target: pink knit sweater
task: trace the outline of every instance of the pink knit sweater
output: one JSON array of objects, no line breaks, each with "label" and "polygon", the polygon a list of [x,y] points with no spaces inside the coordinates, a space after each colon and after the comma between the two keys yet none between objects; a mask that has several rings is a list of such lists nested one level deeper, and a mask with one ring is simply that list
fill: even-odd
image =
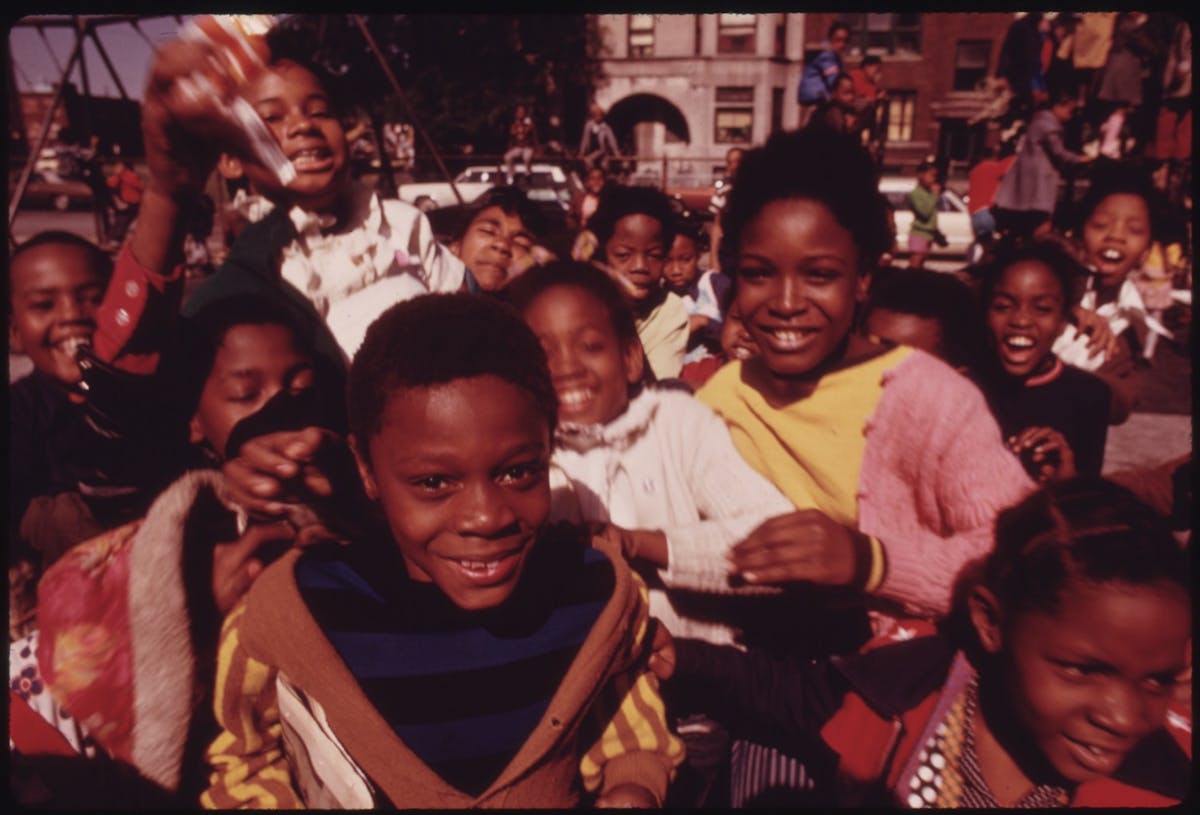
[{"label": "pink knit sweater", "polygon": [[[832,427],[827,431],[834,434],[863,432],[866,438],[855,491],[857,529],[881,541],[886,559],[885,576],[874,594],[901,605],[909,615],[939,615],[948,612],[955,582],[965,565],[987,554],[992,545],[995,519],[1000,510],[1019,501],[1035,487],[1005,443],[980,391],[967,379],[940,360],[924,352],[909,349],[881,374],[882,386],[864,427]],[[747,459],[760,470],[773,461],[766,475],[789,497],[795,492],[779,481],[809,471],[822,443],[821,437],[789,438],[789,405],[773,408],[741,376],[740,362],[719,371],[700,393],[700,398],[720,413],[735,434],[757,448]]]},{"label": "pink knit sweater", "polygon": [[1000,510],[1018,502],[1036,487],[1009,449],[980,391],[956,371],[931,355],[916,351],[883,375],[884,390],[875,412],[864,429],[868,439],[861,468],[858,497],[859,529],[884,543],[888,569],[877,594],[899,600],[911,611],[944,613],[949,610],[953,586],[948,576],[958,576],[966,564],[987,554],[992,547],[995,519]]}]

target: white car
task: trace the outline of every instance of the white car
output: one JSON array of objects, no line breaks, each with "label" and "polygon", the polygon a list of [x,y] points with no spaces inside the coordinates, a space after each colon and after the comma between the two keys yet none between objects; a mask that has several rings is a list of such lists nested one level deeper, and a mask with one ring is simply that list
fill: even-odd
[{"label": "white car", "polygon": [[[529,200],[536,202],[557,202],[565,211],[573,198],[582,188],[575,174],[553,164],[535,162],[532,166],[532,173],[523,185]],[[402,184],[397,191],[399,198],[427,212],[433,209],[453,205],[458,203],[450,184],[446,182]],[[464,203],[469,204],[489,189],[506,182],[504,171],[495,165],[474,165],[466,167],[454,180]],[[520,179],[524,170],[519,164],[516,169],[516,177]]]},{"label": "white car", "polygon": [[[946,236],[948,245],[944,247],[934,245],[931,249],[932,256],[949,256],[965,258],[974,239],[968,207],[961,197],[952,190],[944,189],[938,201],[938,229]],[[895,255],[908,256],[908,233],[914,216],[908,202],[908,194],[916,185],[915,178],[895,177],[884,177],[880,180],[879,189],[887,199],[893,210],[896,235]]]}]

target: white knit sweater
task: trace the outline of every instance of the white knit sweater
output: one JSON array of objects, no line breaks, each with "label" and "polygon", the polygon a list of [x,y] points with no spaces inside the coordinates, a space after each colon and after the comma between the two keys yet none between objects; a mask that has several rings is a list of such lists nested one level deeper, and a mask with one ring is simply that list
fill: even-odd
[{"label": "white knit sweater", "polygon": [[713,411],[684,392],[647,389],[633,399],[624,413],[606,425],[563,425],[557,431],[552,473],[555,518],[610,522],[624,528],[662,530],[668,542],[668,568],[658,570],[667,591],[651,589],[651,612],[674,634],[725,644],[733,642],[735,632],[727,626],[685,617],[672,608],[669,592],[676,589],[718,594],[775,592],[767,588],[733,588],[729,585],[726,552],[768,518],[795,510],[790,501],[742,459],[734,447],[725,424]]}]

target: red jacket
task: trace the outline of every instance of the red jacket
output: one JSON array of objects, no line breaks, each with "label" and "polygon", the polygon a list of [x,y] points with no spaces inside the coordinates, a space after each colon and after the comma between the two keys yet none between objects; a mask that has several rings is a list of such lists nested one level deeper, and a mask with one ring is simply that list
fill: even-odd
[{"label": "red jacket", "polygon": [[[918,749],[925,727],[941,700],[952,665],[958,655],[929,622],[913,622],[900,625],[891,636],[871,642],[856,657],[839,661],[839,668],[851,685],[838,711],[822,726],[822,738],[840,756],[839,772],[854,781],[870,784],[881,781],[892,790],[913,753]],[[1190,720],[1172,716],[1165,727],[1145,739],[1127,757],[1114,776],[1096,779],[1077,786],[1069,807],[1161,807],[1179,804],[1189,791],[1188,784],[1191,775]]]}]

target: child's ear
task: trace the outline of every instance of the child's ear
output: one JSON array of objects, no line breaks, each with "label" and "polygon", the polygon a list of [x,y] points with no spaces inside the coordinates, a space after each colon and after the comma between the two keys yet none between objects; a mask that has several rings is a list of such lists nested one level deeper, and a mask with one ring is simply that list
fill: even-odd
[{"label": "child's ear", "polygon": [[369,498],[374,501],[379,499],[379,490],[364,454],[360,450],[360,446],[356,437],[352,434],[348,436],[349,446],[354,456],[358,471],[366,493]]},{"label": "child's ear", "polygon": [[990,590],[980,585],[973,588],[967,598],[968,613],[981,645],[988,654],[997,654],[1002,646],[1002,611],[998,599]]},{"label": "child's ear", "polygon": [[866,301],[870,286],[872,275],[871,270],[864,270],[859,274],[855,289],[855,301],[860,304]]},{"label": "child's ear", "polygon": [[627,383],[631,385],[641,381],[643,375],[645,362],[644,350],[639,340],[635,338],[627,343],[623,353]]},{"label": "child's ear", "polygon": [[9,333],[9,342],[10,352],[20,354],[26,353],[23,342],[17,330],[13,316],[10,311]]},{"label": "child's ear", "polygon": [[201,444],[206,440],[198,414],[194,414],[189,423],[189,442],[194,445]]}]

